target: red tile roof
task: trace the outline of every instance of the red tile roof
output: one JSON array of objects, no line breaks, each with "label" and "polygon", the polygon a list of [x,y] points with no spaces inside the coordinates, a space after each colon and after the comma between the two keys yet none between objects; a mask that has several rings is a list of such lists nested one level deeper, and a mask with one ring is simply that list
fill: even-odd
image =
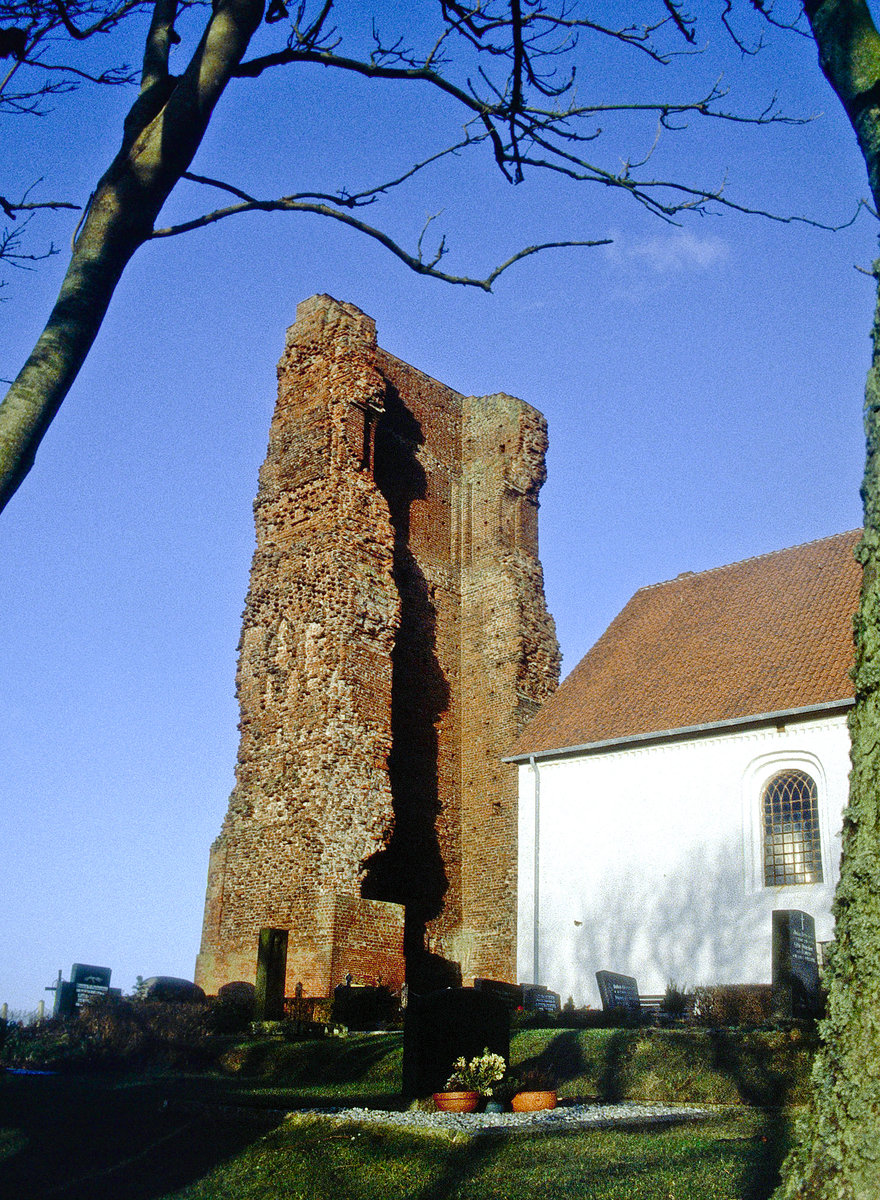
[{"label": "red tile roof", "polygon": [[858,601],[861,571],[852,554],[861,531],[853,531],[699,573],[690,573],[639,590],[523,732],[510,753],[513,757],[803,708],[851,699],[854,691],[848,673],[853,658],[851,620]]}]

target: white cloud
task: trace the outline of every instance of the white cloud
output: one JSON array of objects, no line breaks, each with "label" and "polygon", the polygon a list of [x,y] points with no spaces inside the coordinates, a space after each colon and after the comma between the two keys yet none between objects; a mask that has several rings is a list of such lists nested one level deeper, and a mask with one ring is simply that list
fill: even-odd
[{"label": "white cloud", "polygon": [[696,269],[707,269],[723,262],[729,257],[729,245],[724,239],[711,235],[700,237],[688,231],[676,231],[637,241],[628,241],[624,235],[615,232],[613,244],[607,248],[606,254],[610,261],[618,263],[644,263],[657,273],[667,274]]}]

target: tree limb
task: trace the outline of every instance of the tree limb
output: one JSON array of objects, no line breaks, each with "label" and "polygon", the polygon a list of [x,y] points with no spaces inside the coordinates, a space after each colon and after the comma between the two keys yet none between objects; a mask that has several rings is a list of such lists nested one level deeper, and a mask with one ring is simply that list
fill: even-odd
[{"label": "tree limb", "polygon": [[436,264],[445,252],[444,248],[429,262],[406,251],[386,233],[350,215],[324,204],[301,201],[289,197],[264,201],[253,199],[205,214],[191,220],[153,231],[151,238],[157,239],[175,236],[211,225],[228,217],[251,211],[292,211],[309,213],[332,218],[377,241],[414,271],[450,283],[474,287],[490,292],[494,281],[510,266],[524,258],[546,249],[566,247],[593,247],[610,244],[612,239],[572,240],[545,243],[529,247],[516,253],[482,279],[466,276],[454,276],[438,270]]}]

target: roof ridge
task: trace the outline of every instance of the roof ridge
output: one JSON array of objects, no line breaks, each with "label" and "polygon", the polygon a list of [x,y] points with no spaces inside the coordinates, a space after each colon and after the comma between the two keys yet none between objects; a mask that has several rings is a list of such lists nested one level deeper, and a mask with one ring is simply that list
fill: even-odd
[{"label": "roof ridge", "polygon": [[814,546],[819,544],[861,533],[861,529],[857,528],[826,536],[761,554],[752,556],[699,571],[684,571],[672,578],[645,585],[637,590],[636,594],[658,588],[664,587],[688,578],[695,578],[717,572],[724,571],[769,558]]}]

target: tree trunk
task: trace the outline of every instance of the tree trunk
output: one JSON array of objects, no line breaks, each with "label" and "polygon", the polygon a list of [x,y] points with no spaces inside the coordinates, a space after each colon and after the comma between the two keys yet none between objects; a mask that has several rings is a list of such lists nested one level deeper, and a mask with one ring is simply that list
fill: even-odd
[{"label": "tree trunk", "polygon": [[175,0],[157,0],[147,41],[141,91],[126,119],[122,147],[95,190],[58,297],[47,324],[27,362],[0,405],[0,511],[30,471],[39,443],[74,381],[96,337],[118,281],[136,249],[148,239],[165,200],[188,167],[202,139],[215,106],[262,18],[263,0],[216,0],[201,40],[184,74],[173,80],[167,73],[167,60],[173,32]]},{"label": "tree trunk", "polygon": [[[854,620],[855,660],[855,706],[849,718],[852,766],[848,807],[844,815],[841,873],[834,904],[835,940],[827,975],[828,1011],[821,1028],[821,1045],[813,1068],[811,1106],[800,1126],[798,1144],[784,1165],[776,1200],[877,1200],[880,1195],[880,259],[873,265],[878,291],[872,334],[872,357],[865,392],[866,465],[862,488],[865,531],[855,553],[864,570],[859,609]],[[857,136],[866,165],[876,207],[880,195],[880,38],[863,0],[829,0],[804,4],[819,50],[822,69],[843,104]]]},{"label": "tree trunk", "polygon": [[[860,606],[854,622],[856,651],[855,680],[856,703],[849,720],[852,765],[849,802],[844,818],[841,875],[834,903],[835,941],[827,974],[828,1010],[821,1028],[821,1043],[813,1069],[810,1110],[800,1123],[797,1146],[785,1163],[777,1200],[876,1200],[880,1195],[880,568],[880,289],[872,331],[873,355],[866,388],[865,417],[867,440],[867,460],[862,491],[864,503],[864,535],[855,552],[864,569]],[[874,268],[880,284],[880,259]]]}]

